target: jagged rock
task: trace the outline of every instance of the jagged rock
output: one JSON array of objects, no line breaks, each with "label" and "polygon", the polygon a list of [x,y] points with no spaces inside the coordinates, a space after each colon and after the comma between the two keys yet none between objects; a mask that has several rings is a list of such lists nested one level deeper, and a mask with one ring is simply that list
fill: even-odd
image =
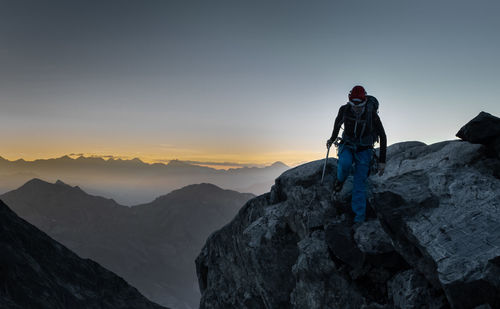
[{"label": "jagged rock", "polygon": [[364,261],[364,256],[363,254],[356,244],[353,238],[351,226],[345,222],[337,222],[326,225],[326,241],[333,255],[339,260],[355,269],[361,268]]},{"label": "jagged rock", "polygon": [[395,308],[413,309],[426,308],[430,309],[437,308],[442,308],[444,305],[444,299],[441,297],[433,297],[434,291],[430,285],[423,276],[411,268],[410,270],[399,273],[388,282],[388,288],[389,296],[392,300]]},{"label": "jagged rock", "polygon": [[500,136],[500,118],[494,116],[486,112],[482,112],[470,121],[459,130],[456,135],[458,137],[465,141],[487,145],[494,141],[494,140]]},{"label": "jagged rock", "polygon": [[354,238],[357,246],[363,253],[368,254],[382,254],[391,252],[395,251],[390,238],[383,229],[379,221],[371,220],[364,223],[358,227],[355,231]]},{"label": "jagged rock", "polygon": [[248,202],[229,225],[211,235],[197,261],[197,266],[202,294],[201,308],[391,308],[395,307],[406,308],[471,308],[488,304],[492,309],[500,306],[500,181],[490,169],[500,163],[498,158],[489,156],[484,145],[460,141],[446,141],[430,145],[416,142],[399,143],[388,147],[386,173],[381,177],[374,175],[370,177],[369,205],[374,208],[375,217],[354,229],[350,225],[352,221],[349,190],[346,186],[333,203],[330,198],[336,167],[336,159],[329,160],[325,181],[320,185],[323,159],[299,166],[284,173],[277,179],[269,195],[262,196]]},{"label": "jagged rock", "polygon": [[[223,307],[242,308],[285,308],[294,286],[294,281],[290,270],[295,262],[298,255],[297,243],[299,239],[283,218],[284,210],[279,204],[267,208],[269,195],[263,195],[248,202],[240,211],[234,220],[218,232],[212,234],[196,261],[200,287],[206,293],[203,293],[200,308],[219,308]],[[218,278],[221,274],[225,278]],[[272,281],[278,285],[270,284]]]},{"label": "jagged rock", "polygon": [[325,243],[325,238],[324,231],[314,231],[311,236],[304,239],[298,243],[300,253],[297,259],[297,263],[292,267],[292,271],[296,280],[295,288],[292,292],[290,302],[294,308],[315,308],[319,309],[324,308],[359,308],[364,303],[362,295],[353,289],[351,283],[337,273],[337,267],[330,257],[329,250]]},{"label": "jagged rock", "polygon": [[[351,215],[345,208],[346,201],[341,201],[333,206],[330,199],[333,176],[336,170],[336,160],[332,159],[328,165],[329,181],[319,184],[324,161],[312,162],[286,172],[278,178],[270,193],[252,200],[245,205],[230,224],[211,235],[196,262],[202,296],[200,308],[360,308],[374,308],[385,301],[386,287],[373,280],[376,272],[387,280],[398,271],[409,267],[404,263],[403,268],[392,269],[382,266],[370,264],[371,259],[359,249],[353,237],[354,232],[349,224]],[[392,249],[385,248],[379,254],[398,254]]]},{"label": "jagged rock", "polygon": [[500,256],[500,182],[490,175],[484,174],[471,166],[481,158],[483,146],[459,141],[446,142],[439,150],[411,160],[392,160],[391,165],[399,168],[390,168],[384,178],[373,178],[373,204],[377,211],[380,221],[392,239],[397,251],[402,255],[409,264],[423,274],[434,287],[443,289],[451,306],[457,308],[470,308],[485,303],[498,306],[500,301],[499,278],[491,275],[497,271],[494,261]]},{"label": "jagged rock", "polygon": [[481,112],[480,114],[470,121],[459,130],[456,135],[458,137],[465,141],[482,144],[487,146],[491,149],[500,157],[500,118],[494,116],[490,114],[485,112]]}]

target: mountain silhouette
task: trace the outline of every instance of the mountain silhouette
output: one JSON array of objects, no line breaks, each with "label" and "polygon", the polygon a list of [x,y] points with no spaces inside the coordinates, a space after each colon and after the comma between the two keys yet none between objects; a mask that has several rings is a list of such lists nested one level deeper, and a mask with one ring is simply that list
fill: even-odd
[{"label": "mountain silhouette", "polygon": [[149,301],[124,280],[90,259],[82,259],[65,247],[52,239],[43,232],[19,217],[5,204],[0,200],[0,307],[13,309],[32,308],[50,309],[55,308],[121,308],[125,309],[140,308],[149,309],[164,308]]},{"label": "mountain silhouette", "polygon": [[245,167],[222,170],[178,160],[172,160],[166,164],[160,163],[148,164],[137,158],[129,160],[111,158],[106,160],[100,157],[86,157],[80,156],[74,159],[69,156],[64,156],[59,158],[30,161],[20,160],[14,161],[0,160],[0,194],[17,188],[32,178],[39,178],[50,182],[54,182],[59,179],[69,184],[77,184],[88,193],[112,198],[121,204],[129,206],[151,201],[157,196],[194,183],[212,183],[218,186],[240,192],[249,192],[255,194],[265,193],[273,183],[275,178],[289,168],[281,162],[276,162],[269,166],[263,167]]},{"label": "mountain silhouette", "polygon": [[118,204],[114,200],[88,194],[77,186],[71,186],[61,181],[52,184],[38,179],[32,179],[22,186],[1,196],[19,216],[27,220],[82,257],[92,259],[124,278],[144,295],[157,303],[175,308],[196,308],[199,300],[194,260],[207,237],[232,219],[244,203],[255,195],[220,189],[214,185],[206,183],[188,186],[159,197],[150,203],[129,207]]}]

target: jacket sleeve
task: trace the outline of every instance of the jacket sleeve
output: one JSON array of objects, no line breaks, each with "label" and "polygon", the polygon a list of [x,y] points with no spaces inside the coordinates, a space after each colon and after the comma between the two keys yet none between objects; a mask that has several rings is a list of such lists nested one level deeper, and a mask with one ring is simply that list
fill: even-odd
[{"label": "jacket sleeve", "polygon": [[338,113],[336,118],[334,124],[332,135],[331,134],[330,140],[335,141],[338,135],[342,124],[344,119],[344,106],[341,106]]},{"label": "jacket sleeve", "polygon": [[374,124],[377,135],[380,137],[380,155],[379,159],[381,163],[386,163],[386,158],[387,140],[385,131],[379,116],[377,115],[379,114],[375,114],[374,120]]}]

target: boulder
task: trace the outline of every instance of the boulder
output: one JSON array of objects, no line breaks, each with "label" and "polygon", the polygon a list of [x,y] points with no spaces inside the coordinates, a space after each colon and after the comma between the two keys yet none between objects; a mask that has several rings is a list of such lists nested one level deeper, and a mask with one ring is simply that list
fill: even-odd
[{"label": "boulder", "polygon": [[484,112],[480,112],[479,114],[465,125],[457,132],[456,136],[465,141],[473,143],[477,143],[486,145],[491,143],[500,137],[500,118],[494,116],[488,113]]},{"label": "boulder", "polygon": [[456,136],[465,141],[472,143],[476,143],[485,145],[500,158],[500,118],[497,117],[485,112],[481,112],[481,113],[470,121],[465,125],[457,132]]},{"label": "boulder", "polygon": [[435,291],[421,274],[414,270],[410,269],[399,273],[392,278],[388,283],[388,289],[389,297],[393,302],[395,308],[413,309],[426,308],[431,309],[444,308],[445,299],[442,297],[434,297]]}]

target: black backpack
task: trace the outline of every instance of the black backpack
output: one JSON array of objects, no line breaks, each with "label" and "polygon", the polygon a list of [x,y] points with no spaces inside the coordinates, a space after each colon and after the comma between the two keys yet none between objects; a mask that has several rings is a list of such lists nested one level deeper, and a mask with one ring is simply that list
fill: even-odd
[{"label": "black backpack", "polygon": [[[379,137],[377,133],[375,131],[373,127],[373,118],[374,114],[378,114],[379,104],[378,100],[375,97],[368,95],[366,97],[367,100],[365,113],[366,111],[366,120],[365,118],[366,129],[369,130],[371,138],[371,143],[373,144],[379,142]],[[349,140],[343,135],[342,137],[345,141],[349,142]],[[345,123],[346,117],[345,112],[344,114],[344,118],[343,123]],[[365,127],[363,127],[363,132],[365,131]],[[370,143],[368,140],[367,143]]]},{"label": "black backpack", "polygon": [[370,131],[373,136],[373,142],[374,144],[378,142],[379,142],[379,138],[378,134],[374,131],[373,126],[373,114],[378,114],[379,107],[379,103],[377,99],[373,96],[367,95],[367,101],[366,105],[367,117],[369,117],[368,121],[370,125]]}]

